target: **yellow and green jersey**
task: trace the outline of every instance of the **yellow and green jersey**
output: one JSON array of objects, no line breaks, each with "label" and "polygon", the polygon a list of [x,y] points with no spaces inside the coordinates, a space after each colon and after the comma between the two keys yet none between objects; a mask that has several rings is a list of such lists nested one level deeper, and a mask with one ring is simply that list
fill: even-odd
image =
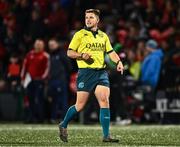
[{"label": "yellow and green jersey", "polygon": [[79,68],[105,68],[105,54],[110,52],[114,50],[113,49],[110,42],[108,37],[107,34],[100,30],[98,30],[96,34],[92,34],[94,33],[86,29],[81,29],[81,30],[75,33],[72,40],[71,41],[69,47],[69,49],[71,49],[77,52],[82,53],[86,53],[90,54],[92,59],[90,62],[82,60],[76,60]]}]

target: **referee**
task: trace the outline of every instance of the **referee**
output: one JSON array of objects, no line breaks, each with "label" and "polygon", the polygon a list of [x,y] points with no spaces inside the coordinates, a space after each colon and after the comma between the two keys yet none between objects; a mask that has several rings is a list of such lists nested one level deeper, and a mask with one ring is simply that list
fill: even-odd
[{"label": "referee", "polygon": [[117,67],[117,71],[123,73],[123,65],[119,57],[115,52],[112,47],[108,37],[106,33],[98,29],[98,26],[100,11],[96,9],[89,9],[85,11],[85,28],[81,29],[80,31],[76,32],[71,41],[67,53],[68,57],[73,58],[71,59],[76,59],[78,65],[79,71],[78,69],[77,88],[77,97],[75,105],[71,106],[68,110],[65,116],[63,121],[59,125],[59,133],[61,141],[67,142],[68,140],[67,126],[74,116],[83,109],[88,99],[90,92],[94,91],[96,97],[100,107],[100,112],[99,117],[103,132],[103,142],[119,142],[119,139],[113,139],[110,135],[109,131],[110,121],[110,111],[109,107],[110,85],[107,73],[105,69],[106,66],[105,61],[105,54],[108,54],[112,61],[116,63]]}]

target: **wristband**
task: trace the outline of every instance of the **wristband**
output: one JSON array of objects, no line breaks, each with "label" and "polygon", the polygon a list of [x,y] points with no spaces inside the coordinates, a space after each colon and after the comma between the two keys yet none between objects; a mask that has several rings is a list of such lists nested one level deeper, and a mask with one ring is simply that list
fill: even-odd
[{"label": "wristband", "polygon": [[120,61],[121,63],[121,60],[118,60],[116,64],[116,67],[119,63]]},{"label": "wristband", "polygon": [[85,53],[81,53],[81,54],[80,58],[83,59],[83,54]]}]

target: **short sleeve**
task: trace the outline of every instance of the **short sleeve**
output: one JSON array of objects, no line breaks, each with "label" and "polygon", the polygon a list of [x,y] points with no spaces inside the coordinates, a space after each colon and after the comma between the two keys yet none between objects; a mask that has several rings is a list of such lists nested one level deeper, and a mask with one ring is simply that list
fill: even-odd
[{"label": "short sleeve", "polygon": [[106,52],[108,53],[112,51],[113,51],[113,49],[110,42],[109,38],[106,34]]},{"label": "short sleeve", "polygon": [[81,40],[80,38],[81,38],[79,33],[77,32],[76,32],[73,37],[69,45],[69,48],[76,51],[78,48],[80,44]]}]

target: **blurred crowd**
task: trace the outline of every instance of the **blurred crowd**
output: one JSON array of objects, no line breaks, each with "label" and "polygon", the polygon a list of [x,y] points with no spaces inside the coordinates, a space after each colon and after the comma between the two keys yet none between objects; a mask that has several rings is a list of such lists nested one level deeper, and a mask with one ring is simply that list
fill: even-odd
[{"label": "blurred crowd", "polygon": [[[77,67],[75,61],[71,60],[66,57],[66,51],[70,40],[75,32],[84,27],[84,10],[91,8],[96,8],[101,10],[100,21],[99,28],[106,32],[109,36],[114,49],[118,53],[124,64],[125,68],[125,72],[123,76],[114,71],[115,65],[106,58],[111,84],[111,98],[112,120],[118,122],[120,119],[131,120],[126,123],[133,121],[138,122],[151,119],[150,112],[154,107],[154,102],[158,91],[163,91],[167,97],[172,97],[180,98],[180,74],[179,76],[180,58],[180,0],[0,0],[0,92],[12,92],[22,102],[22,119],[27,122],[42,122],[48,118],[52,124],[58,119],[63,118],[64,113],[69,105],[74,102],[76,87],[76,79]],[[94,117],[94,107],[90,107],[85,113],[87,122]],[[28,74],[30,74],[30,83],[28,83]],[[89,104],[94,106],[94,103]]]}]

